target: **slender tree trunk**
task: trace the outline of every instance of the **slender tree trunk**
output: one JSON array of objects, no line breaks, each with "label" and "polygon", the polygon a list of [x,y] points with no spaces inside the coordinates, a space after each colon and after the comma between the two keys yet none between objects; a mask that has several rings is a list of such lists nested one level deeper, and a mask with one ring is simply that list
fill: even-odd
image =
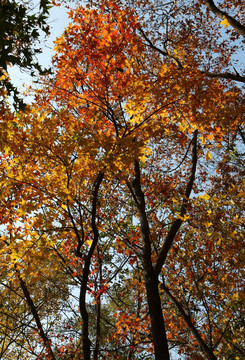
[{"label": "slender tree trunk", "polygon": [[168,346],[164,321],[163,317],[160,297],[158,287],[158,276],[154,273],[153,268],[149,269],[144,266],[145,276],[145,285],[147,294],[147,298],[150,316],[151,322],[151,327],[154,347],[155,353],[155,360],[169,360],[169,355]]},{"label": "slender tree trunk", "polygon": [[84,288],[82,285],[80,293],[80,302],[79,300],[80,306],[80,312],[82,319],[82,340],[83,352],[84,360],[90,360],[90,347],[91,343],[89,338],[88,323],[88,313],[86,307],[86,292],[84,292]]},{"label": "slender tree trunk", "polygon": [[[101,329],[101,295],[98,295],[97,301],[96,304],[96,336],[95,347],[94,351],[93,360],[98,360],[99,352],[100,341]],[[102,262],[100,257],[99,248],[98,250],[98,254],[99,272],[99,290],[101,289],[102,279]]]},{"label": "slender tree trunk", "polygon": [[82,283],[81,285],[79,302],[80,308],[80,313],[83,321],[82,324],[82,336],[83,352],[84,360],[91,360],[91,343],[89,337],[89,323],[88,314],[86,306],[86,296],[91,260],[99,239],[99,233],[97,227],[96,221],[97,209],[97,199],[100,185],[102,181],[104,174],[100,172],[94,184],[93,198],[92,205],[92,215],[91,219],[93,235],[93,241],[87,256],[85,257],[85,261],[83,271]]},{"label": "slender tree trunk", "polygon": [[143,261],[144,277],[151,323],[151,327],[155,356],[155,360],[169,360],[169,354],[164,321],[163,317],[158,285],[158,276],[153,267],[151,257],[151,243],[149,225],[145,210],[145,205],[144,194],[141,188],[140,179],[140,170],[138,160],[135,163],[135,178],[132,183],[132,186],[128,183],[130,189],[135,201],[137,207],[140,220],[140,227],[143,246]]},{"label": "slender tree trunk", "polygon": [[55,360],[55,357],[50,344],[50,341],[46,335],[42,326],[42,325],[38,312],[34,303],[31,297],[28,289],[25,282],[21,277],[20,274],[18,274],[19,282],[28,304],[32,314],[35,320],[40,336],[43,342],[50,359]]}]

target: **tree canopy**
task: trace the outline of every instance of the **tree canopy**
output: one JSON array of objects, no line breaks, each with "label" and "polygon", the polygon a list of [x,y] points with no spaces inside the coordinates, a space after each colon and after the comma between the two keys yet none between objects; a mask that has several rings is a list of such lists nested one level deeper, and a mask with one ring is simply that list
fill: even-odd
[{"label": "tree canopy", "polygon": [[35,71],[41,73],[45,73],[48,69],[42,69],[35,56],[41,52],[41,47],[37,48],[37,42],[40,36],[41,32],[47,35],[49,34],[49,26],[47,22],[49,11],[52,3],[48,0],[40,0],[39,5],[32,2],[9,0],[2,0],[0,3],[0,85],[8,94],[13,96],[15,108],[24,109],[24,103],[16,87],[8,76],[8,67],[13,66],[17,66],[23,70],[30,71],[33,76]]},{"label": "tree canopy", "polygon": [[169,1],[110,1],[105,0],[71,7],[69,11],[70,24],[56,41],[52,73],[41,76],[38,89],[32,90],[36,99],[21,112],[13,112],[5,100],[1,110],[0,134],[1,138],[1,185],[0,202],[1,222],[0,254],[2,266],[0,316],[0,357],[6,359],[75,359],[166,360],[180,356],[185,359],[242,359],[244,355],[244,188],[245,131],[244,126],[244,72],[240,61],[244,40],[244,5],[238,0],[216,2],[203,0]]}]

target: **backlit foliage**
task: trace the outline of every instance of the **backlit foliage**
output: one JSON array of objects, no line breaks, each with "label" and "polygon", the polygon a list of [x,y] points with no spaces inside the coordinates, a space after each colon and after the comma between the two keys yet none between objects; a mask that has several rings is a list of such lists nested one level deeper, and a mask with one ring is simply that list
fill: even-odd
[{"label": "backlit foliage", "polygon": [[1,225],[0,254],[2,266],[0,323],[1,329],[1,356],[7,359],[19,358],[36,359],[169,359],[169,354],[177,353],[187,359],[242,359],[244,355],[243,285],[244,273],[244,159],[245,145],[243,84],[244,74],[235,61],[243,33],[244,9],[240,1],[227,1],[213,7],[213,1],[129,1],[103,1],[69,9],[71,23],[55,42],[54,75],[40,78],[39,85],[34,93],[35,101],[22,113],[13,113],[6,103],[2,105],[0,129],[1,143]]}]

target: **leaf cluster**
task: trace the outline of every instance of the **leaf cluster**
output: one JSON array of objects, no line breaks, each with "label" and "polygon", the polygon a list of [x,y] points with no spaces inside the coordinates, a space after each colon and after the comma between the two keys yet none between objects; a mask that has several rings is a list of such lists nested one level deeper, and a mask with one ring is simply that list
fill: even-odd
[{"label": "leaf cluster", "polygon": [[33,9],[34,4],[29,4],[8,0],[3,0],[0,5],[0,67],[1,85],[6,91],[8,95],[12,94],[15,106],[21,109],[24,109],[24,102],[20,97],[17,88],[12,84],[10,79],[6,76],[6,72],[9,66],[17,66],[23,70],[30,70],[32,77],[36,71],[43,73],[47,72],[47,69],[42,69],[36,59],[36,55],[40,53],[42,49],[34,47],[42,32],[47,35],[49,35],[50,29],[47,23],[51,2],[47,0],[43,1],[43,0],[40,1],[39,10]]}]

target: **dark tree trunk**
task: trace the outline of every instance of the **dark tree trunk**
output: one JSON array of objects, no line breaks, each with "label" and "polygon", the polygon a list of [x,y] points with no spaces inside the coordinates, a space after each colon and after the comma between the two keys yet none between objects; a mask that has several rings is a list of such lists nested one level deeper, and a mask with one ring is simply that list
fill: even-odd
[{"label": "dark tree trunk", "polygon": [[144,194],[141,188],[140,179],[140,171],[139,164],[136,160],[135,165],[135,178],[132,183],[132,186],[128,184],[135,201],[137,207],[140,220],[140,227],[143,246],[143,252],[142,256],[143,260],[144,277],[151,324],[152,337],[154,346],[155,360],[169,360],[169,354],[164,321],[163,317],[158,285],[158,276],[154,270],[151,258],[151,243],[149,225],[145,210],[145,205]]},{"label": "dark tree trunk", "polygon": [[158,287],[158,276],[154,273],[153,268],[149,269],[144,267],[145,275],[144,273],[145,281],[145,285],[147,294],[147,298],[150,316],[151,322],[151,328],[156,360],[169,360],[169,356],[168,345],[167,341],[164,321],[163,317],[160,297]]},{"label": "dark tree trunk", "polygon": [[25,282],[21,277],[19,273],[18,276],[18,280],[19,278],[20,285],[24,294],[29,307],[34,318],[39,332],[40,337],[41,337],[47,352],[50,360],[55,360],[55,357],[51,347],[51,342],[45,333],[36,307],[30,295],[29,291]]},{"label": "dark tree trunk", "polygon": [[83,352],[84,360],[91,360],[91,343],[89,337],[89,323],[88,314],[86,306],[86,295],[89,275],[89,271],[92,257],[95,249],[98,243],[99,237],[99,233],[97,227],[96,221],[97,209],[97,199],[100,185],[102,181],[104,174],[100,172],[94,184],[93,198],[92,203],[92,215],[91,219],[93,235],[93,241],[88,253],[88,254],[85,258],[82,281],[80,292],[79,304],[80,306],[80,313],[83,321],[82,326],[82,334]]}]

